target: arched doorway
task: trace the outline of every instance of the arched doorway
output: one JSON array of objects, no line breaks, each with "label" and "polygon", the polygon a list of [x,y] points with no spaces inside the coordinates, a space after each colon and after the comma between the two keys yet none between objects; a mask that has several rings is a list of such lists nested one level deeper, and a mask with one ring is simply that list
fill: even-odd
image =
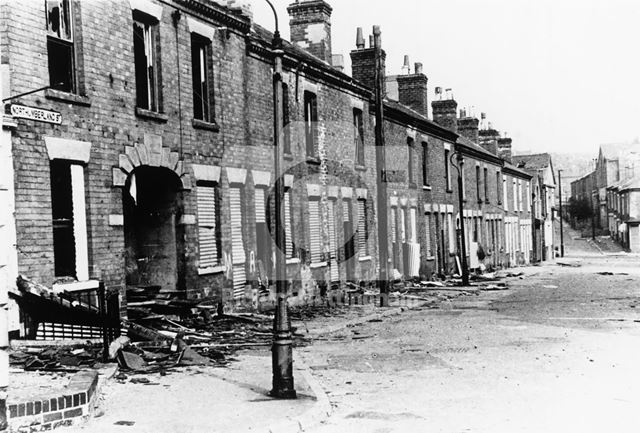
[{"label": "arched doorway", "polygon": [[137,167],[129,174],[123,190],[123,203],[125,246],[126,282],[128,286],[145,287],[159,287],[162,292],[181,290],[182,270],[179,258],[183,256],[184,244],[178,241],[180,237],[178,222],[182,212],[182,185],[179,177],[174,171],[164,167],[155,167],[142,165]]}]

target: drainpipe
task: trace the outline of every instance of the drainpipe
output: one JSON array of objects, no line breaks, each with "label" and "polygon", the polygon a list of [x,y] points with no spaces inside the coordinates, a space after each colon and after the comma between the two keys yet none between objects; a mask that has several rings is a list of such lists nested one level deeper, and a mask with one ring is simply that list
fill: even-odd
[{"label": "drainpipe", "polygon": [[382,62],[381,31],[379,26],[373,26],[375,57],[375,117],[376,121],[375,132],[377,183],[378,232],[379,275],[378,280],[380,295],[380,307],[389,307],[388,292],[388,268],[389,264],[388,255],[388,220],[387,205],[386,165],[384,119],[384,105],[383,94],[384,74],[382,70]]},{"label": "drainpipe", "polygon": [[276,309],[274,319],[274,338],[272,346],[272,383],[273,387],[270,393],[272,397],[283,399],[293,399],[297,397],[294,387],[292,351],[292,336],[288,311],[287,286],[284,251],[286,243],[283,219],[284,213],[283,204],[284,192],[284,176],[281,172],[284,164],[284,147],[281,142],[283,119],[282,94],[282,64],[284,53],[282,40],[279,33],[277,13],[271,1],[266,0],[274,14],[276,28],[273,36],[272,45],[274,60],[273,80],[274,120],[274,161],[275,183],[275,223],[276,238],[275,259],[276,281]]},{"label": "drainpipe", "polygon": [[463,175],[461,167],[463,162],[463,155],[458,151],[456,151],[451,154],[451,160],[456,153],[457,155],[458,166],[451,161],[453,166],[455,167],[458,173],[458,193],[459,213],[460,217],[459,221],[460,227],[460,233],[461,239],[460,244],[462,283],[463,286],[469,286],[469,273],[466,255],[466,242],[464,218],[464,203],[463,180]]}]

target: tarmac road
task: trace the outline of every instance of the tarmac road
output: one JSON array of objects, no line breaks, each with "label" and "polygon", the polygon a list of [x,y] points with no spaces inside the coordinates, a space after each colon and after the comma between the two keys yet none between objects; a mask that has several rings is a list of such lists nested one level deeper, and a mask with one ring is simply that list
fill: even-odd
[{"label": "tarmac road", "polygon": [[[570,257],[563,262],[581,267],[569,267],[555,264],[526,268],[524,277],[509,279],[510,290],[460,298],[435,310],[423,309],[340,331],[301,350],[306,362],[329,395],[334,410],[332,416],[313,432],[492,432],[640,432],[640,420],[637,416],[640,400],[640,262],[638,257],[626,255],[606,256],[598,253],[584,241],[573,240],[567,252]],[[610,272],[615,275],[601,275],[597,272]]]}]

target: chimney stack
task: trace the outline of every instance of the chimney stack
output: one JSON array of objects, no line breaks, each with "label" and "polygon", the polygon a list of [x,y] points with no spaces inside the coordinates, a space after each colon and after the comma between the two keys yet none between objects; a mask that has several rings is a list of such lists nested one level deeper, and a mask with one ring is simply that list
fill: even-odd
[{"label": "chimney stack", "polygon": [[497,139],[498,156],[510,163],[512,163],[512,139],[507,137]]},{"label": "chimney stack", "polygon": [[[433,116],[433,121],[439,125],[457,133],[457,102],[451,98],[446,98],[444,99],[434,100],[431,104]],[[436,90],[438,95],[442,96],[442,88],[438,87]],[[451,89],[447,89],[447,97],[450,97],[450,93]]]},{"label": "chimney stack", "polygon": [[405,55],[405,66],[403,66],[403,74],[406,67],[406,74],[397,76],[398,90],[398,99],[400,103],[409,107],[424,116],[428,118],[428,78],[423,73],[423,68],[421,63],[415,63],[414,74],[410,74],[409,57]]},{"label": "chimney stack", "polygon": [[477,144],[479,140],[479,120],[471,115],[468,116],[466,110],[460,110],[460,117],[457,121],[458,130],[459,134],[472,141]]},{"label": "chimney stack", "polygon": [[498,131],[492,128],[490,122],[487,129],[483,129],[479,131],[479,144],[486,150],[495,155],[501,156],[498,150],[498,140],[500,136]]},{"label": "chimney stack", "polygon": [[304,49],[313,55],[329,64],[332,62],[331,31],[331,23],[330,19],[332,11],[332,7],[323,0],[299,0],[288,6],[287,10],[290,16],[290,38],[292,43]]},{"label": "chimney stack", "polygon": [[[362,27],[357,29],[356,45],[357,49],[350,52],[352,67],[352,78],[369,88],[373,90],[375,87],[375,68],[376,64],[374,44],[373,39],[373,35],[370,35],[370,48],[364,48],[364,39],[362,35]],[[386,54],[383,49],[381,52],[381,59],[383,74],[385,70]],[[383,79],[383,83],[387,80]]]}]

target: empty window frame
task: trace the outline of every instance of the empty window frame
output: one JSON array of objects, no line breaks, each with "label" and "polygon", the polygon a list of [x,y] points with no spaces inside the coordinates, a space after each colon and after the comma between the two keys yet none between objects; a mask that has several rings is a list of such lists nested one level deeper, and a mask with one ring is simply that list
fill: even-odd
[{"label": "empty window frame", "polygon": [[191,57],[193,92],[194,118],[200,120],[213,123],[215,118],[214,111],[213,78],[212,47],[211,41],[195,33],[191,33]]},{"label": "empty window frame", "polygon": [[364,133],[363,116],[363,111],[354,107],[353,112],[353,119],[354,135],[356,154],[356,165],[361,166],[365,165]]},{"label": "empty window frame", "polygon": [[202,183],[198,182],[196,186],[197,215],[198,221],[199,263],[199,268],[204,269],[214,267],[220,265],[221,253],[219,208],[219,194],[217,186],[213,183]]},{"label": "empty window frame", "polygon": [[359,257],[363,258],[369,256],[368,237],[369,224],[368,219],[367,201],[363,199],[358,199],[357,202],[358,217],[357,230],[357,239],[358,245]]},{"label": "empty window frame", "polygon": [[55,89],[60,90],[65,92],[76,93],[77,89],[75,71],[74,37],[72,4],[71,0],[46,0],[47,49],[50,86]]},{"label": "empty window frame", "polygon": [[318,119],[317,108],[317,95],[308,91],[304,91],[304,105],[305,127],[305,139],[306,155],[309,157],[317,157],[318,153],[317,142],[317,123]]},{"label": "empty window frame", "polygon": [[54,272],[56,277],[71,277],[81,281],[89,280],[88,269],[88,257],[86,211],[84,176],[84,166],[65,160],[55,159],[50,162],[51,192],[54,261]]},{"label": "empty window frame", "polygon": [[423,141],[422,146],[422,174],[423,186],[429,186],[429,182],[428,159],[428,143]]},{"label": "empty window frame", "polygon": [[152,111],[159,111],[160,103],[159,86],[159,76],[158,21],[147,15],[134,11],[133,31],[134,43],[136,90],[137,107]]}]

